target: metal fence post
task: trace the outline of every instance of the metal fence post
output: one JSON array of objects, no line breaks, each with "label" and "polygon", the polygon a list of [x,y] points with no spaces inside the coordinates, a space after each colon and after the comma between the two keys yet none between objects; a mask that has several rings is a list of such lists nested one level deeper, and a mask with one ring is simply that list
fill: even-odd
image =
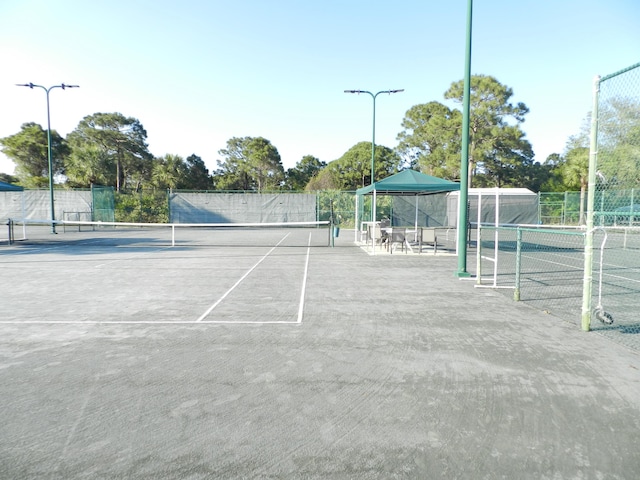
[{"label": "metal fence post", "polygon": [[522,234],[522,230],[518,227],[516,231],[516,257],[515,274],[515,278],[514,301],[520,301],[520,290],[521,268],[521,256]]},{"label": "metal fence post", "polygon": [[588,186],[585,245],[584,260],[583,293],[582,301],[581,322],[582,330],[586,331],[590,331],[591,315],[591,309],[593,254],[593,237],[594,215],[596,176],[597,154],[598,105],[599,100],[600,76],[596,76],[594,80],[593,93],[593,107],[591,120]]}]

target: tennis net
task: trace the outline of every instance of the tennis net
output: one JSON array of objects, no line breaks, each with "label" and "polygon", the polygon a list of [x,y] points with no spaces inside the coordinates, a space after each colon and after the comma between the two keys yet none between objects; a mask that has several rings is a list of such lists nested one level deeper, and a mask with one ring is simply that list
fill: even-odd
[{"label": "tennis net", "polygon": [[64,244],[71,245],[147,247],[156,246],[187,247],[274,247],[313,247],[330,246],[333,232],[329,221],[265,223],[152,223],[65,221],[55,221],[56,234],[52,234],[51,221],[26,221],[13,221],[14,238],[17,242],[29,244]]}]

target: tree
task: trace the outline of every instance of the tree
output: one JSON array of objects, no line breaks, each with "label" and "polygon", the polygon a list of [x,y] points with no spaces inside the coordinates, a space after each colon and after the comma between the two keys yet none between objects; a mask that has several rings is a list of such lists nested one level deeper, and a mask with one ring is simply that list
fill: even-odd
[{"label": "tree", "polygon": [[115,167],[108,153],[102,148],[95,144],[88,144],[81,148],[73,148],[71,155],[67,158],[65,171],[67,178],[67,184],[72,187],[87,187],[92,184],[109,186],[113,186],[116,175]]},{"label": "tree", "polygon": [[214,174],[214,183],[217,190],[251,190],[250,180],[246,171],[244,153],[244,138],[233,137],[227,141],[227,149],[221,149],[218,153],[225,158],[217,161],[218,168]]},{"label": "tree", "polygon": [[211,188],[212,186],[208,171],[201,158],[195,155],[191,155],[185,160],[181,157],[177,155],[168,154],[163,157],[154,159],[151,177],[151,183],[155,188],[164,189],[175,189],[206,190]]},{"label": "tree", "polygon": [[18,177],[5,173],[0,173],[0,181],[11,184],[15,184],[19,182],[19,181]]},{"label": "tree", "polygon": [[151,182],[154,187],[161,189],[173,189],[180,188],[184,185],[188,170],[183,158],[177,155],[168,154],[163,157],[155,159],[153,165],[151,175]]},{"label": "tree", "polygon": [[530,165],[518,167],[519,171],[517,174],[518,182],[517,186],[528,189],[534,192],[543,192],[555,191],[554,178],[555,180],[554,167],[552,164],[544,162],[544,163],[535,162]]},{"label": "tree", "polygon": [[634,97],[623,97],[617,96],[610,98],[599,107],[598,124],[598,171],[607,179],[610,185],[614,185],[618,188],[633,188],[640,184],[640,103]]},{"label": "tree", "polygon": [[261,191],[281,188],[284,180],[284,170],[278,150],[267,140],[261,137],[235,137],[227,141],[227,148],[218,152],[224,159],[216,161],[219,167],[214,178],[217,189],[228,190],[252,190]]},{"label": "tree", "polygon": [[563,181],[566,190],[580,191],[579,223],[584,224],[585,219],[586,195],[588,184],[589,162],[589,148],[584,145],[584,138],[578,136],[574,137],[570,137],[565,154],[563,158],[564,162],[561,168]]},{"label": "tree", "polygon": [[[305,191],[313,192],[323,190],[342,190],[341,186],[342,184],[338,170],[333,168],[325,168],[318,172],[315,176],[310,179],[305,188]],[[329,166],[333,163],[332,161]]]},{"label": "tree", "polygon": [[[41,126],[33,122],[29,122],[22,125],[19,133],[0,139],[3,153],[16,164],[16,175],[25,186],[36,187],[42,187],[48,184],[49,167],[48,162],[48,148],[47,131],[43,130]],[[64,164],[70,150],[66,142],[56,131],[52,129],[51,134],[52,169],[54,176],[64,173]]]},{"label": "tree", "polygon": [[[532,162],[533,154],[531,146],[525,138],[520,126],[529,110],[524,103],[511,104],[510,100],[513,95],[512,89],[503,85],[493,77],[484,75],[473,75],[471,79],[470,89],[469,162],[469,186],[472,186],[472,179],[475,174],[485,174],[488,178],[487,184],[500,185],[501,178],[496,176],[498,172],[503,167]],[[461,105],[463,100],[464,83],[462,80],[452,84],[443,96]]]},{"label": "tree", "polygon": [[460,161],[460,148],[461,112],[457,110],[452,110],[440,103],[434,101],[426,104],[422,104],[411,107],[407,112],[402,122],[403,131],[397,135],[397,140],[399,141],[398,150],[410,166],[430,175],[453,180],[459,179]]},{"label": "tree", "polygon": [[492,148],[484,153],[484,159],[480,171],[475,171],[476,186],[515,187],[527,187],[527,173],[533,166],[533,151],[529,142],[524,139],[525,133],[517,126],[505,125],[500,128],[496,126],[490,130],[493,137]]},{"label": "tree", "polygon": [[180,188],[196,190],[207,190],[212,188],[211,178],[203,160],[199,156],[192,154],[186,158],[185,162],[187,171],[184,185]]},{"label": "tree", "polygon": [[[529,110],[524,103],[510,104],[513,91],[490,76],[476,75],[471,77],[470,94],[469,169],[466,173],[469,178],[469,186],[473,183],[484,186],[521,186],[527,179],[522,176],[533,164],[533,151],[520,126]],[[406,114],[402,124],[404,130],[398,136],[399,144],[398,149],[411,166],[417,166],[419,170],[432,175],[453,180],[461,177],[460,166],[462,113],[437,102],[413,106]],[[462,80],[453,83],[443,96],[447,99],[462,105],[464,84]]]},{"label": "tree", "polygon": [[[147,148],[146,138],[147,134],[140,121],[132,117],[126,117],[119,113],[97,113],[83,118],[74,131],[69,134],[68,140],[76,156],[81,159],[94,154],[97,148],[101,153],[106,171],[100,172],[100,176],[109,178],[107,185],[115,186],[117,191],[126,188],[130,183],[136,190],[151,176],[152,157]],[[81,162],[77,164],[74,172],[78,178],[82,178],[81,172],[82,166]],[[115,169],[115,178],[110,176]]]},{"label": "tree", "polygon": [[299,191],[304,190],[310,180],[314,177],[328,164],[311,155],[305,155],[296,165],[296,166],[287,170],[285,184],[290,189]]},{"label": "tree", "polygon": [[549,155],[545,161],[541,163],[535,163],[533,168],[535,169],[539,167],[541,170],[534,174],[534,185],[537,185],[535,189],[530,187],[529,188],[538,192],[563,192],[566,190],[563,184],[561,168],[564,163],[563,157],[559,153],[554,153]]},{"label": "tree", "polygon": [[[329,163],[310,183],[308,189],[324,189],[353,190],[371,184],[371,142],[360,142],[347,151],[342,157]],[[374,173],[376,180],[381,179],[398,172],[401,166],[402,162],[397,153],[387,147],[378,145],[375,150],[374,167]]]}]

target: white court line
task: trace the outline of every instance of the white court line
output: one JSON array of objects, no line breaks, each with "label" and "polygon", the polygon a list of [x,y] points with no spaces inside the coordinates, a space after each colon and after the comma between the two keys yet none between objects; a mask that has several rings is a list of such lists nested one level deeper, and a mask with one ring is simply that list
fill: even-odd
[{"label": "white court line", "polygon": [[[583,266],[577,266],[569,264],[528,255],[523,255],[523,258],[525,258],[543,263],[547,263],[571,269],[577,272],[584,270]],[[614,274],[603,271],[603,276],[609,277],[634,283],[640,283],[640,280],[633,279],[619,275]],[[622,266],[605,262],[604,265],[616,268],[624,268]],[[493,276],[483,276],[482,279],[493,279]],[[476,285],[476,287],[485,287],[494,288],[492,286]],[[594,273],[597,269],[598,275],[600,269],[598,265],[597,268],[594,268]],[[511,286],[506,286],[504,287],[496,287],[499,288],[515,288]],[[486,259],[493,262],[495,260],[491,257]],[[507,254],[515,255],[514,253],[508,252],[504,252]],[[561,255],[557,255],[561,258],[566,258]],[[547,273],[553,273],[552,271]]]},{"label": "white court line", "polygon": [[[569,264],[538,257],[524,254],[522,254],[522,258],[526,258],[530,260],[534,260],[538,262],[551,264],[566,267],[572,268],[575,270],[581,270],[583,267],[577,267],[574,265]],[[503,252],[503,255],[509,255],[514,256],[517,255],[513,252]],[[554,254],[562,259],[569,258],[562,255]],[[491,261],[495,261],[494,257],[488,257],[487,260]],[[550,255],[554,255],[552,252]]]},{"label": "white court line", "polygon": [[303,315],[308,268],[311,248],[310,249],[311,235],[309,233],[309,243],[307,251],[303,281],[297,320],[296,322],[288,321],[230,321],[213,320],[207,321],[203,319],[254,269],[278,246],[274,247],[258,262],[229,290],[206,312],[197,321],[44,321],[0,321],[0,324],[47,324],[51,325],[60,324],[124,324],[167,325],[171,324],[186,325],[209,324],[301,324]]},{"label": "white court line", "polygon": [[299,325],[302,321],[306,288],[308,268],[309,262],[311,243],[311,232],[309,235],[307,252],[302,286],[299,306],[297,322]]},{"label": "white court line", "polygon": [[[539,262],[552,264],[572,269],[576,271],[583,271],[583,266],[577,266],[573,265],[545,259],[527,255],[523,255],[524,258],[535,260]],[[603,276],[607,276],[613,278],[619,279],[636,283],[640,281],[626,277],[610,273],[603,271]],[[622,266],[605,262],[604,265],[615,268],[624,268]],[[599,265],[597,265],[597,269],[593,268],[595,273],[596,269],[599,273]],[[559,258],[564,258],[561,254]]]},{"label": "white court line", "polygon": [[7,324],[27,324],[50,325],[63,325],[68,324],[83,325],[182,325],[235,324],[251,324],[255,325],[270,324],[281,324],[285,325],[298,324],[302,323],[303,314],[311,246],[311,234],[310,232],[308,243],[303,280],[297,319],[296,321],[255,321],[211,320],[204,320],[222,301],[228,295],[263,261],[284,241],[289,234],[285,235],[277,244],[254,265],[215,303],[198,319],[194,321],[155,321],[151,320],[147,321],[115,321],[81,320],[58,321],[42,320],[12,321],[0,321],[0,325]]},{"label": "white court line", "polygon": [[288,232],[281,240],[254,265],[226,292],[204,313],[195,321],[197,322],[201,322],[230,294],[233,290],[239,286],[250,273],[272,253],[287,237],[289,234]]},{"label": "white court line", "polygon": [[81,324],[90,325],[194,325],[217,324],[253,324],[257,325],[270,324],[284,324],[289,325],[296,324],[299,322],[285,321],[221,321],[217,320],[209,321],[206,320],[202,321],[190,320],[192,321],[168,321],[164,320],[160,321],[115,321],[73,320],[49,321],[45,320],[23,321],[16,320],[14,321],[0,321],[0,325],[35,325],[33,324],[42,325],[83,325]]},{"label": "white court line", "polygon": [[[613,278],[620,280],[622,280],[633,283],[640,283],[640,280],[638,280],[626,277],[605,272],[603,272],[603,276],[605,276]],[[598,271],[599,273],[599,268]]]}]

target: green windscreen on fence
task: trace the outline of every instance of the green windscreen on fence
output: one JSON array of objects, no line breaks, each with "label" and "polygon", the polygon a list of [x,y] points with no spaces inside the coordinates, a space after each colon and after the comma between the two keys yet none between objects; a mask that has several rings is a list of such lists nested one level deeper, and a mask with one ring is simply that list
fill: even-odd
[{"label": "green windscreen on fence", "polygon": [[332,221],[337,224],[352,227],[355,210],[355,197],[353,192],[332,190],[306,193],[286,192],[258,193],[254,192],[197,192],[173,191],[169,193],[169,218],[171,223],[225,223],[248,222],[256,223],[287,222]]},{"label": "green windscreen on fence", "polygon": [[170,192],[169,199],[170,223],[223,223],[246,222],[258,223],[275,222],[294,222],[317,221],[317,211],[316,194],[262,193],[236,193],[190,192]]},{"label": "green windscreen on fence", "polygon": [[99,186],[93,185],[91,189],[92,197],[92,220],[95,221],[114,222],[115,218],[115,211],[114,188],[110,186]]}]

